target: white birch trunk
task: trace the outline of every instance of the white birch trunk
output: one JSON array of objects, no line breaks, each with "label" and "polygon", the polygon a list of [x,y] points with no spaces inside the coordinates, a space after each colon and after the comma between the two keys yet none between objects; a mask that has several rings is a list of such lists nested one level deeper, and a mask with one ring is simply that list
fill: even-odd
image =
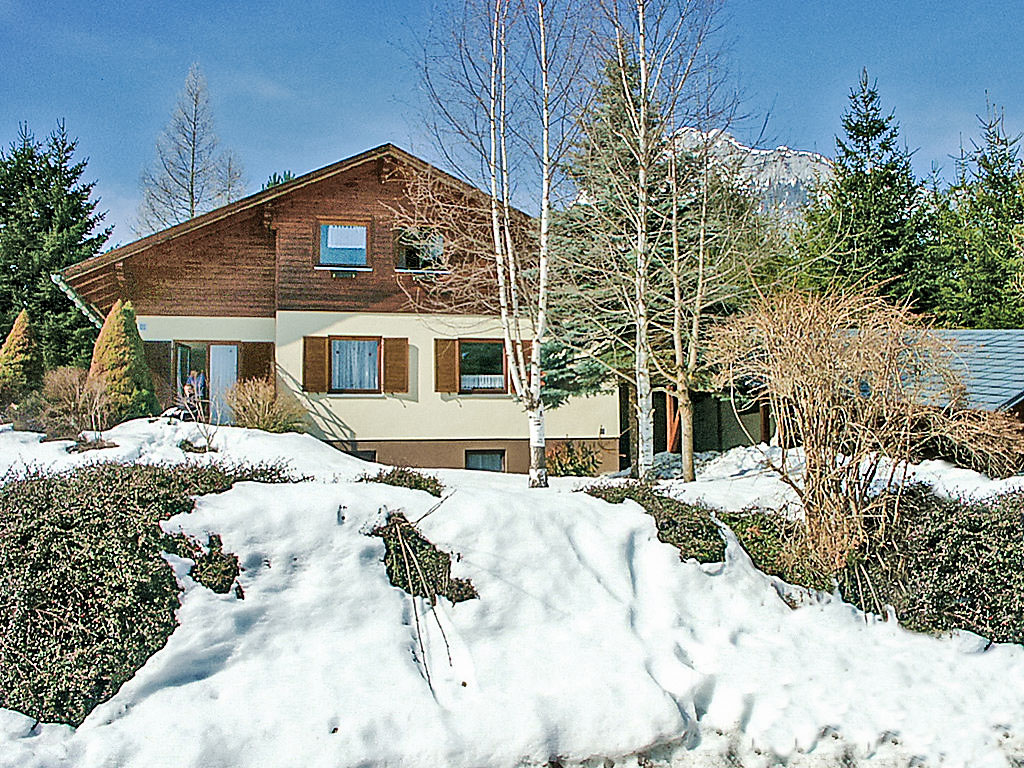
[{"label": "white birch trunk", "polygon": [[538,402],[537,406],[528,412],[530,453],[529,487],[533,488],[540,487],[548,487],[548,478],[546,466],[546,448],[545,421],[543,404]]}]

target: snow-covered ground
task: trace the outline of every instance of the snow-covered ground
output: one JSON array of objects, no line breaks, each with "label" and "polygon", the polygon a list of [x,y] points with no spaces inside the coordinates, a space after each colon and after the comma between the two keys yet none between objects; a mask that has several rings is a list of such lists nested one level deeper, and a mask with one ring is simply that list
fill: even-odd
[{"label": "snow-covered ground", "polygon": [[[0,767],[146,766],[333,766],[469,767],[535,765],[740,765],[1013,766],[1024,756],[1024,647],[987,644],[969,633],[943,638],[915,635],[825,595],[793,611],[779,596],[786,586],[756,570],[734,540],[729,542],[725,564],[681,562],[675,549],[657,541],[653,520],[634,504],[610,505],[572,490],[582,481],[564,478],[547,490],[528,490],[525,478],[450,470],[435,471],[453,492],[419,527],[436,545],[454,553],[453,574],[473,581],[480,599],[431,608],[419,601],[427,653],[420,653],[411,598],[387,582],[381,540],[365,534],[388,508],[418,518],[438,501],[424,493],[354,480],[377,469],[301,435],[276,436],[225,427],[217,434],[218,453],[197,460],[281,460],[315,480],[293,485],[238,484],[227,493],[202,497],[195,511],[166,522],[167,530],[218,534],[243,565],[244,600],[214,594],[185,577],[188,563],[177,563],[184,590],[177,631],[137,674],[77,729],[35,723],[16,713],[0,709]],[[0,431],[0,471],[19,473],[27,464],[55,469],[96,460],[184,461],[178,441],[195,438],[195,425],[134,421],[104,435],[119,447],[77,454],[28,434]],[[669,483],[673,493],[734,508],[778,498],[779,482],[764,474],[756,449],[744,449],[705,463],[696,484]],[[1008,486],[934,462],[918,470],[948,490],[984,494]]]}]

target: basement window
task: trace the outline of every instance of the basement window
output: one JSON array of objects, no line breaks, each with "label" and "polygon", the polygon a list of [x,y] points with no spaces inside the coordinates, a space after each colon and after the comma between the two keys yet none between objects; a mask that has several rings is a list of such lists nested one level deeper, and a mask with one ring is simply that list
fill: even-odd
[{"label": "basement window", "polygon": [[466,469],[497,472],[501,472],[505,471],[505,450],[497,449],[499,450],[465,450],[465,465]]},{"label": "basement window", "polygon": [[367,229],[366,225],[350,224],[322,224],[320,228],[320,241],[319,264],[323,266],[340,268],[353,267],[367,267]]}]

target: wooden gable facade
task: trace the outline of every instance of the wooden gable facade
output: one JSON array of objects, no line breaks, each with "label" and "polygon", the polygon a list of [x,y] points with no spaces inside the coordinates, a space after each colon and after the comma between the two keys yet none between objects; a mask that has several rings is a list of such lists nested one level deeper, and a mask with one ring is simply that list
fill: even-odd
[{"label": "wooden gable facade", "polygon": [[[387,144],[259,193],[67,268],[62,275],[68,286],[102,317],[118,298],[133,301],[137,314],[218,317],[273,317],[278,310],[391,312],[409,310],[408,292],[418,289],[411,277],[396,270],[393,210],[403,201],[405,170],[420,171],[430,166],[394,146]],[[367,226],[367,269],[347,271],[320,267],[318,261],[320,223],[353,222]]]}]

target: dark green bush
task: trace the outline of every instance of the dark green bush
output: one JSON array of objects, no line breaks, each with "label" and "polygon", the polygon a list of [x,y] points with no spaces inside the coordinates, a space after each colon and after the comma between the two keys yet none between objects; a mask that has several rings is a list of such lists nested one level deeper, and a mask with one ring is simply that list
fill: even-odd
[{"label": "dark green bush", "polygon": [[[887,501],[889,523],[883,528],[879,518],[868,522],[867,536],[835,578],[845,599],[868,612],[883,613],[887,605],[893,605],[902,624],[912,630],[937,633],[963,628],[996,642],[1024,643],[1024,490],[979,501],[939,498],[922,485],[906,488],[897,508],[895,495]],[[835,584],[833,577],[816,569],[802,547],[801,524],[768,511],[750,510],[739,513],[717,513],[718,518],[732,530],[758,569],[796,585],[829,592]],[[675,501],[648,485],[635,482],[621,485],[598,486],[587,489],[587,493],[615,504],[630,497],[654,516],[660,540],[678,547],[683,559],[692,557],[701,562],[721,561],[725,547],[707,508]]]},{"label": "dark green bush", "polygon": [[683,560],[693,558],[703,563],[723,561],[724,557],[724,541],[711,515],[710,509],[706,506],[681,502],[662,494],[649,484],[636,481],[621,484],[593,486],[585,490],[587,494],[611,503],[620,503],[627,499],[637,502],[655,519],[659,540],[677,547]]},{"label": "dark green bush", "polygon": [[440,499],[444,490],[444,485],[435,477],[407,467],[396,467],[388,470],[382,470],[375,476],[366,475],[360,480],[364,482],[373,482],[387,484],[395,486],[424,491]]},{"label": "dark green bush", "polygon": [[571,440],[566,440],[563,444],[547,451],[546,459],[548,473],[552,476],[575,476],[592,477],[596,475],[599,466],[598,451],[586,443],[581,443]]},{"label": "dark green bush", "polygon": [[387,515],[385,523],[374,528],[369,534],[383,539],[385,546],[385,567],[390,583],[411,595],[425,598],[434,603],[439,595],[454,603],[479,597],[470,580],[451,578],[451,555],[440,550],[422,535],[413,523],[407,520],[402,512],[392,512]]},{"label": "dark green bush", "polygon": [[[225,594],[231,591],[239,574],[240,568],[237,556],[232,553],[224,552],[222,540],[219,535],[214,534],[209,537],[205,547],[196,546],[191,557],[195,562],[190,575],[200,584],[219,594]],[[236,594],[241,597],[240,587],[236,587]]]},{"label": "dark green bush", "polygon": [[174,628],[179,589],[162,551],[183,553],[181,539],[168,536],[159,528],[159,521],[194,508],[193,496],[224,491],[241,479],[283,483],[292,479],[282,465],[232,466],[198,465],[160,466],[101,464],[56,474],[31,471],[23,478],[0,480],[0,705],[45,721],[79,724],[96,705],[111,697],[166,640]]},{"label": "dark green bush", "polygon": [[[694,558],[702,563],[719,562],[724,559],[724,540],[711,515],[713,510],[704,505],[686,503],[670,498],[651,485],[635,481],[621,484],[594,486],[585,490],[591,495],[612,503],[619,503],[628,498],[637,502],[654,517],[660,540],[678,547],[682,559]],[[715,512],[720,521],[731,529],[756,566],[764,572],[794,584],[820,589],[830,589],[831,580],[814,570],[799,553],[799,526],[774,513],[760,510],[746,510],[738,513]]]},{"label": "dark green bush", "polygon": [[997,642],[1024,643],[1024,492],[1018,491],[978,501],[940,498],[921,485],[905,489],[895,521],[883,530],[876,526],[868,531],[868,539],[842,574],[841,589],[845,597],[867,611],[881,612],[886,604],[894,606],[902,624],[917,631],[940,632],[964,628]]}]

